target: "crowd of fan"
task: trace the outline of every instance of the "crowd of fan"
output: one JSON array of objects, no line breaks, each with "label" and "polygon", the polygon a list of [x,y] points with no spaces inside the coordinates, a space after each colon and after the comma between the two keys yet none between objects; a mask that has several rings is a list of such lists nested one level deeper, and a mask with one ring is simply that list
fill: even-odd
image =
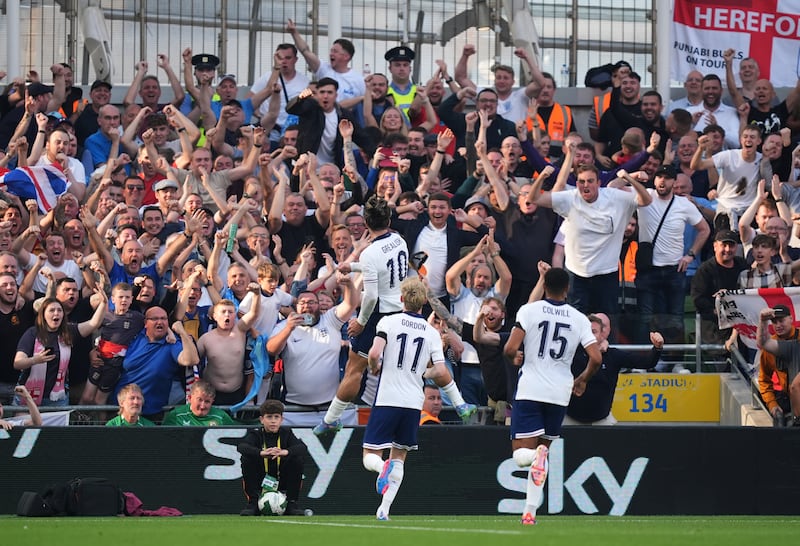
[{"label": "crowd of fan", "polygon": [[[405,238],[411,255],[392,275],[425,275],[435,323],[466,401],[498,408],[498,423],[513,395],[515,372],[498,347],[520,306],[535,296],[540,273],[551,266],[568,268],[573,278],[570,301],[578,310],[611,315],[619,341],[648,343],[650,330],[668,323],[667,342],[683,342],[684,297],[690,294],[711,341],[729,339],[714,324],[713,296],[719,288],[791,286],[800,249],[791,246],[794,212],[800,204],[796,171],[800,84],[781,103],[754,61],[726,51],[727,96],[717,75],[690,72],[685,83],[686,97],[665,104],[657,91],[640,91],[640,76],[624,60],[608,67],[609,88],[596,96],[588,127],[576,128],[571,108],[556,101],[556,82],[521,48],[514,53],[531,71],[530,84],[516,88],[513,67],[494,66],[494,87],[478,88],[467,75],[474,46],[467,45],[452,73],[443,61],[423,86],[410,80],[414,51],[404,46],[386,52],[388,74],[364,74],[350,66],[356,48],[348,39],[335,40],[325,61],[311,50],[290,19],[286,28],[293,41],[277,46],[271,67],[242,98],[235,75],[218,75],[216,56],[182,51],[183,86],[164,53],[156,63],[172,87],[173,103],[161,104],[161,83],[148,63],[141,60],[121,106],[110,104],[111,84],[95,80],[85,100],[68,64],[53,65],[51,86],[32,73],[9,84],[0,100],[0,162],[7,173],[28,173],[30,194],[7,181],[0,198],[0,347],[0,402],[11,404],[23,384],[37,405],[106,404],[127,384],[140,386],[142,414],[160,420],[163,406],[184,403],[191,384],[201,377],[224,406],[276,397],[315,412],[333,399],[347,353],[347,323],[360,303],[360,276],[350,266],[369,242],[362,207],[374,195],[393,208],[392,227]],[[653,256],[638,273],[635,256],[640,240],[653,242]],[[360,401],[369,403],[375,379],[367,376]],[[313,78],[295,68],[301,56]]]}]

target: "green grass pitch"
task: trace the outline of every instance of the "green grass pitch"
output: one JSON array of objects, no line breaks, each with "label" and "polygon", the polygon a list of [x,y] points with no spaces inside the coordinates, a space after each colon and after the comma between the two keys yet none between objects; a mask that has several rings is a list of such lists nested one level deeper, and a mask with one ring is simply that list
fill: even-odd
[{"label": "green grass pitch", "polygon": [[793,544],[800,532],[800,518],[737,516],[638,517],[580,516],[539,516],[537,526],[521,527],[518,516],[393,516],[391,521],[379,522],[370,516],[252,517],[205,515],[176,518],[27,518],[0,516],[0,534],[3,544],[14,545],[107,546],[115,544],[130,546],[173,546],[184,544],[195,546],[215,546],[248,544],[377,546],[406,545],[502,546],[527,544],[569,546],[617,546],[623,544],[650,546],[682,545],[723,546],[771,544]]}]

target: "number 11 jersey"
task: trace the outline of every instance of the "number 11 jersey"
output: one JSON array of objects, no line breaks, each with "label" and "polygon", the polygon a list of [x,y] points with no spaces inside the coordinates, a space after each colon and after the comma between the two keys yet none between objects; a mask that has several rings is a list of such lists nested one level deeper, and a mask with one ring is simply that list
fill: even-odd
[{"label": "number 11 jersey", "polygon": [[403,312],[383,317],[378,323],[376,330],[376,336],[386,339],[378,387],[374,405],[407,408],[421,410],[424,402],[423,380],[422,376],[429,362],[444,362],[444,357],[441,336],[437,330],[418,314]]}]

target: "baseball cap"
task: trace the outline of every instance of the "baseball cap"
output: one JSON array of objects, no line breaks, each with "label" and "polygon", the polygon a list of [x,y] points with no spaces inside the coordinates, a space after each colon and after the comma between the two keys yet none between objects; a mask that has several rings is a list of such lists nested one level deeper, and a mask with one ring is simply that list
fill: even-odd
[{"label": "baseball cap", "polygon": [[168,179],[164,179],[157,182],[153,187],[154,191],[162,190],[168,188],[179,189],[178,184],[172,180]]},{"label": "baseball cap", "polygon": [[773,312],[773,318],[780,318],[791,317],[791,311],[787,306],[783,305],[777,305],[772,308]]},{"label": "baseball cap", "polygon": [[233,74],[225,74],[219,77],[219,84],[226,80],[230,80],[235,84],[233,85],[237,85],[237,80],[235,75]]},{"label": "baseball cap", "polygon": [[675,179],[677,175],[676,170],[672,165],[662,165],[656,170],[655,175],[656,177],[661,176],[671,179]]},{"label": "baseball cap", "polygon": [[27,92],[29,96],[33,97],[37,97],[48,93],[52,93],[54,88],[53,86],[46,85],[39,82],[32,82],[27,88]]},{"label": "baseball cap", "polygon": [[104,87],[110,90],[112,89],[112,85],[108,82],[101,80],[95,80],[92,84],[90,90],[94,90],[98,88],[99,87]]},{"label": "baseball cap", "polygon": [[739,239],[738,235],[734,232],[730,230],[719,230],[716,234],[713,241],[727,242],[731,242],[737,244],[739,243]]},{"label": "baseball cap", "polygon": [[480,196],[474,195],[468,199],[465,203],[464,208],[465,211],[468,211],[472,205],[477,204],[481,205],[485,208],[487,213],[491,212],[490,211],[489,203],[486,200],[486,199]]}]

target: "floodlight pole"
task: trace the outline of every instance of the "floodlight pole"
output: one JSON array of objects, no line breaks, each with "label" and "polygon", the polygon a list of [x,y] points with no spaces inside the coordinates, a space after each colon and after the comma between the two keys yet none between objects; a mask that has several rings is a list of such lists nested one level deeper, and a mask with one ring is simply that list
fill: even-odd
[{"label": "floodlight pole", "polygon": [[20,29],[21,25],[20,18],[20,0],[6,0],[7,33],[6,38],[7,46],[7,64],[6,68],[8,75],[10,81],[17,77],[22,76],[21,72],[20,53]]}]

